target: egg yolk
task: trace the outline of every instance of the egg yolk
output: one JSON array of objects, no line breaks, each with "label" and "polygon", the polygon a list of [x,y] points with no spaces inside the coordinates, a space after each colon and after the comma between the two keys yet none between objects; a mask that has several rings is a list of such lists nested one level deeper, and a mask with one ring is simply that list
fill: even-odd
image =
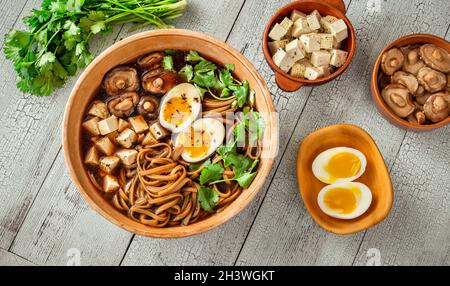
[{"label": "egg yolk", "polygon": [[184,123],[190,116],[192,112],[191,104],[188,101],[186,97],[180,96],[182,97],[173,97],[167,101],[163,111],[164,120],[173,124],[177,127]]},{"label": "egg yolk", "polygon": [[205,131],[198,132],[193,131],[191,127],[191,132],[187,133],[184,133],[184,137],[180,138],[180,142],[183,147],[184,151],[186,151],[190,157],[195,158],[201,157],[208,152],[211,140],[211,136]]},{"label": "egg yolk", "polygon": [[359,157],[352,153],[348,152],[344,152],[333,155],[328,162],[328,164],[324,167],[325,171],[329,174],[330,178],[333,182],[339,178],[347,178],[355,176],[359,171],[361,167],[361,163]]},{"label": "egg yolk", "polygon": [[326,192],[323,199],[326,206],[332,210],[337,213],[344,214],[350,214],[356,209],[360,195],[361,195],[360,190],[356,188],[349,189],[345,188],[333,188]]}]

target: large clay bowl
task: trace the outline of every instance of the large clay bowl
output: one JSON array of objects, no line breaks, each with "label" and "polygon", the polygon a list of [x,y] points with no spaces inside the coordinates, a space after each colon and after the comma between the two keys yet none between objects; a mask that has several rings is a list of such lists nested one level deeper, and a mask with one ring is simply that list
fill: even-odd
[{"label": "large clay bowl", "polygon": [[[66,107],[63,129],[63,139],[64,155],[70,175],[79,190],[88,203],[98,212],[113,223],[131,232],[145,236],[169,238],[183,237],[201,233],[223,224],[237,214],[250,203],[260,189],[268,176],[278,144],[278,135],[273,104],[268,90],[264,81],[249,61],[237,51],[226,44],[205,34],[186,30],[172,29],[168,30],[158,30],[140,33],[125,39],[113,45],[102,53],[87,67],[78,80],[73,89]],[[81,148],[81,124],[88,105],[97,92],[105,73],[115,66],[130,62],[144,54],[165,49],[196,50],[206,57],[215,62],[221,64],[232,63],[236,65],[235,73],[238,78],[248,80],[250,85],[256,92],[255,101],[256,109],[260,111],[266,122],[266,129],[263,140],[270,143],[264,145],[264,156],[260,161],[258,174],[248,189],[243,191],[241,195],[230,205],[226,209],[203,220],[187,226],[156,228],[144,225],[134,221],[114,208],[104,195],[95,189],[88,176],[83,164]]]}]

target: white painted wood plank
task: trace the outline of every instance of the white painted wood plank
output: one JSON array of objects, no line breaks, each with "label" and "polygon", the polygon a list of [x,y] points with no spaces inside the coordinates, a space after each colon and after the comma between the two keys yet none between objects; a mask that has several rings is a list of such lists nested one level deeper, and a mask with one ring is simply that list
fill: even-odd
[{"label": "white painted wood plank", "polygon": [[34,264],[16,255],[15,254],[2,249],[0,249],[0,266],[33,266]]},{"label": "white painted wood plank", "polygon": [[[38,264],[60,265],[67,262],[66,252],[70,248],[78,248],[81,252],[81,265],[118,265],[124,254],[132,235],[125,231],[111,224],[87,206],[71,183],[64,166],[62,153],[59,152],[56,160],[20,230],[12,247],[12,251]],[[228,0],[220,3],[204,1],[190,1],[191,6],[184,17],[175,21],[176,26],[202,31],[223,39],[227,36],[232,24],[238,13],[242,2]],[[59,127],[61,119],[59,117],[56,122],[45,122],[47,128],[57,129],[58,137],[53,139],[55,145],[59,145]],[[61,118],[64,105],[64,101],[59,106],[52,109]],[[129,35],[125,27],[120,34],[119,38]],[[221,21],[214,21],[203,15],[210,15],[214,20],[221,16]],[[223,11],[228,11],[224,15]]]},{"label": "white painted wood plank", "polygon": [[[302,202],[296,184],[296,153],[299,145],[303,138],[316,129],[338,123],[354,123],[366,129],[375,139],[388,165],[392,166],[405,132],[393,126],[378,114],[370,97],[369,80],[373,65],[378,54],[385,45],[396,38],[412,31],[444,34],[448,24],[443,11],[449,11],[443,2],[429,1],[415,1],[407,5],[398,1],[383,1],[379,12],[366,8],[366,1],[352,1],[347,14],[357,31],[358,41],[358,51],[348,71],[335,81],[314,89],[301,116],[295,131],[251,231],[238,260],[239,265],[270,264],[282,265],[287,264],[330,264],[351,265],[364,232],[346,236],[338,236],[324,231],[311,219]],[[432,17],[433,13],[441,13],[441,22],[439,16]],[[399,13],[415,16],[399,17]],[[387,222],[380,224],[385,226]]]},{"label": "white painted wood plank", "polygon": [[[6,167],[1,169],[0,176],[0,195],[4,198],[0,203],[0,247],[8,249],[24,218],[61,146],[61,125],[63,112],[68,96],[77,76],[71,78],[64,87],[49,97],[40,97],[20,93],[16,87],[14,70],[11,63],[5,59],[4,54],[0,52],[0,88],[2,92],[0,98],[0,105],[2,109],[0,116],[2,127],[0,131],[0,165]],[[121,27],[116,27],[110,35],[103,37],[101,41],[92,41],[91,50],[95,55],[113,43]],[[29,1],[19,17],[21,18],[29,14],[32,9],[40,6],[40,1]],[[22,21],[18,21],[13,29],[24,29]]]},{"label": "white painted wood plank", "polygon": [[0,51],[3,47],[4,42],[5,38],[4,35],[10,31],[10,30],[17,21],[21,21],[21,18],[18,17],[28,0],[22,0],[10,1],[2,0],[0,4]]},{"label": "white painted wood plank", "polygon": [[[123,265],[232,265],[235,260],[244,241],[258,208],[267,188],[267,183],[252,203],[235,218],[220,227],[201,235],[189,238],[173,240],[151,240],[140,237],[135,237],[123,262]],[[301,110],[311,89],[304,88],[297,92],[290,94],[283,93],[277,88],[272,71],[265,61],[261,47],[261,39],[266,22],[275,11],[289,1],[255,1],[247,0],[244,5],[227,42],[232,46],[243,53],[254,65],[266,80],[277,109],[280,113],[280,120],[283,127],[280,131],[280,150],[284,149],[295,124],[291,116]],[[278,163],[278,159],[274,164],[273,171]],[[267,180],[268,184],[272,175]]]},{"label": "white painted wood plank", "polygon": [[380,251],[381,265],[450,265],[450,178],[449,174],[450,158],[450,142],[449,137],[450,125],[434,132],[426,133],[408,133],[396,160],[391,174],[395,191],[394,204],[392,211],[386,222],[376,228],[368,230],[358,254],[356,262],[357,265],[366,265],[367,251],[371,248],[376,248]]}]

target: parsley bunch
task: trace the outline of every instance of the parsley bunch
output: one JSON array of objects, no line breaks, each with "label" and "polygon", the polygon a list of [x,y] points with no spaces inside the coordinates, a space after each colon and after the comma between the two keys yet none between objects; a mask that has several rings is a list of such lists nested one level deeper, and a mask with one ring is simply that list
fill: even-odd
[{"label": "parsley bunch", "polygon": [[163,21],[181,16],[187,4],[186,0],[44,0],[40,9],[33,9],[32,15],[24,18],[25,24],[29,27],[30,31],[12,31],[6,35],[4,51],[7,59],[13,61],[17,75],[17,86],[21,91],[37,95],[50,95],[57,88],[61,87],[69,76],[74,75],[79,68],[83,68],[92,61],[93,57],[89,50],[88,43],[92,36],[99,33],[107,33],[111,31],[113,25],[131,22],[140,24],[134,28],[140,28],[146,25],[153,25],[157,27],[170,27]]}]

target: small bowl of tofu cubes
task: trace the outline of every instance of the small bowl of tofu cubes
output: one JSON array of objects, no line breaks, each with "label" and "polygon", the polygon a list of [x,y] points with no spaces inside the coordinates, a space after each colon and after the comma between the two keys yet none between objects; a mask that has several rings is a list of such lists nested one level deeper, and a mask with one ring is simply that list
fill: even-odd
[{"label": "small bowl of tofu cubes", "polygon": [[271,18],[265,30],[263,38],[263,49],[266,60],[275,73],[275,80],[280,89],[289,92],[297,90],[303,85],[312,86],[323,84],[332,80],[344,72],[349,65],[356,49],[355,32],[350,22],[345,15],[345,6],[342,0],[314,1],[301,1],[297,0],[279,9]]}]

